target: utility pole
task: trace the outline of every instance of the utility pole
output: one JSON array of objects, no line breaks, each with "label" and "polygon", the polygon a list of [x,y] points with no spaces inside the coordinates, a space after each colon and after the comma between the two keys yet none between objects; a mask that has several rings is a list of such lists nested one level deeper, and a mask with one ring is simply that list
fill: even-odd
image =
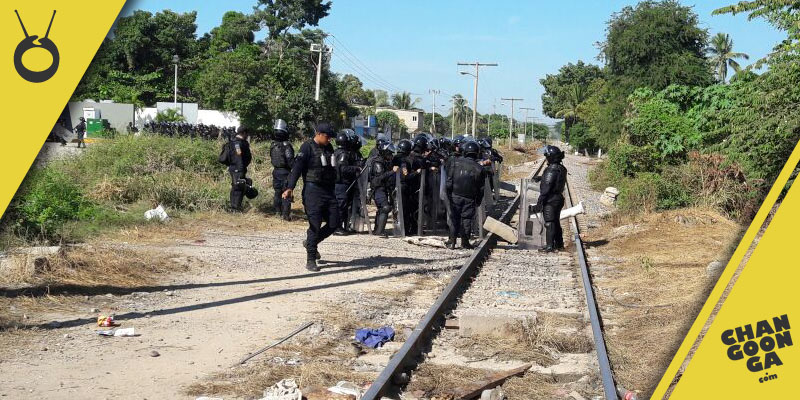
[{"label": "utility pole", "polygon": [[509,149],[512,148],[512,136],[513,132],[514,112],[514,102],[517,101],[522,101],[525,99],[519,98],[501,98],[501,100],[508,101],[510,101],[511,111],[511,117],[509,121],[509,141],[508,145]]},{"label": "utility pole", "polygon": [[440,93],[440,91],[438,90],[433,89],[428,91],[431,93],[433,97],[432,112],[432,134],[436,134],[435,116],[436,112],[436,95]]},{"label": "utility pole", "polygon": [[180,60],[179,56],[177,55],[173,55],[173,62],[175,67],[174,70],[174,108],[176,112],[178,111],[177,106],[177,92],[178,70],[178,64]]},{"label": "utility pole", "polygon": [[473,106],[472,129],[472,137],[474,138],[476,135],[477,107],[478,101],[478,91],[479,71],[480,67],[485,66],[498,66],[498,63],[481,63],[477,61],[473,63],[457,63],[458,66],[475,66],[475,73],[473,74],[468,72],[462,71],[461,72],[462,75],[470,75],[475,78],[474,83],[474,95]]},{"label": "utility pole", "polygon": [[455,139],[454,138],[455,124],[455,97],[450,101],[453,103],[452,111],[452,115],[451,134],[451,140]]},{"label": "utility pole", "polygon": [[534,110],[534,108],[522,107],[519,109],[524,110],[525,110],[525,114],[524,129],[525,136],[527,139],[527,134],[528,116],[528,112],[532,110]]},{"label": "utility pole", "polygon": [[316,83],[315,97],[315,101],[319,101],[320,97],[320,86],[322,66],[323,53],[330,54],[332,49],[324,45],[324,42],[323,42],[319,44],[311,44],[310,50],[312,53],[317,52],[319,53],[317,66]]}]

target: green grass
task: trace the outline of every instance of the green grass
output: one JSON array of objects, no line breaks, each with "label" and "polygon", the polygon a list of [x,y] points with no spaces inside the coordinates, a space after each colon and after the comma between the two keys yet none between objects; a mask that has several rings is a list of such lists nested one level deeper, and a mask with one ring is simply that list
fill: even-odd
[{"label": "green grass", "polygon": [[[192,213],[225,209],[227,205],[230,187],[230,178],[225,166],[218,163],[217,158],[222,142],[214,141],[146,135],[138,136],[121,135],[114,139],[96,143],[80,157],[52,162],[41,168],[33,168],[28,174],[0,223],[0,248],[26,243],[79,242],[112,229],[146,223],[143,212],[160,204],[166,207],[169,214],[191,217]],[[248,173],[261,194],[255,200],[244,200],[253,208],[266,211],[271,208],[272,189],[271,178],[272,168],[268,160],[269,142],[256,142],[251,145],[253,160]]]}]

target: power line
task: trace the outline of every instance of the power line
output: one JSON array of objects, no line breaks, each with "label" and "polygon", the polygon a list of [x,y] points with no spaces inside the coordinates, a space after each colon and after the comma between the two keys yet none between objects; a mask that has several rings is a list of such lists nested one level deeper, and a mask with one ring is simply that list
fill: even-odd
[{"label": "power line", "polygon": [[365,70],[377,80],[382,82],[387,86],[394,88],[393,91],[402,91],[402,89],[395,85],[394,85],[387,80],[383,78],[378,74],[370,68],[353,53],[343,42],[333,35],[328,36],[332,38],[340,45],[339,47],[352,57],[356,63],[361,65]]},{"label": "power line", "polygon": [[334,52],[334,56],[341,62],[347,65],[351,71],[356,74],[361,75],[361,78],[372,83],[380,89],[385,90],[388,92],[394,92],[395,90],[377,81],[369,75],[365,73],[351,61],[345,57],[343,57],[340,53]]}]

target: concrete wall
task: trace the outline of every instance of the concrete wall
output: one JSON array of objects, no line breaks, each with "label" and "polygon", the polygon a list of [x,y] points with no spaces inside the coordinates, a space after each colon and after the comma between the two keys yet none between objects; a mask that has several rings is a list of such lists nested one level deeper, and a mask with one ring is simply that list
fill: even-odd
[{"label": "concrete wall", "polygon": [[93,109],[95,112],[95,117],[107,120],[112,128],[114,128],[121,133],[125,133],[129,123],[134,121],[134,107],[132,104],[101,102],[101,103],[85,101],[83,102],[69,102],[66,108],[62,114],[62,119],[65,123],[69,123],[67,129],[71,131],[79,123],[78,119],[84,115],[84,109]]},{"label": "concrete wall", "polygon": [[[234,112],[229,112],[213,110],[204,110],[196,109],[194,113],[195,117],[193,120],[186,118],[186,123],[195,124],[214,125],[218,127],[238,127],[240,123],[238,115]],[[137,127],[141,130],[146,123],[153,121],[156,117],[160,109],[150,107],[141,109],[136,112],[135,123]],[[166,108],[173,108],[169,102],[170,106]]]},{"label": "concrete wall", "polygon": [[[177,103],[177,108],[179,113],[184,116],[186,123],[193,124],[197,124],[198,112],[199,107],[197,103]],[[169,109],[175,109],[175,103],[169,102],[157,102],[156,108],[159,113],[165,111]]]},{"label": "concrete wall", "polygon": [[238,115],[234,112],[226,112],[214,110],[198,110],[197,119],[197,124],[212,125],[220,127],[233,127],[238,128],[240,124]]}]

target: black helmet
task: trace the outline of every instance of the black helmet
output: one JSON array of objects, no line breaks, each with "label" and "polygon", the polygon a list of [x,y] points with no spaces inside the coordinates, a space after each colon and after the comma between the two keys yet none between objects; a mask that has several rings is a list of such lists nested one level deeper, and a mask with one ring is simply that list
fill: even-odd
[{"label": "black helmet", "polygon": [[80,122],[84,122],[86,121],[84,117],[80,117],[79,120]]},{"label": "black helmet", "polygon": [[434,138],[434,139],[429,141],[427,146],[427,150],[432,151],[437,151],[441,146],[441,139]]},{"label": "black helmet", "polygon": [[471,158],[475,158],[474,159],[478,157],[480,152],[480,147],[477,143],[473,141],[470,141],[463,145],[463,149],[462,151],[464,155],[465,156]]},{"label": "black helmet", "polygon": [[420,134],[414,139],[413,146],[414,150],[418,151],[419,152],[423,151],[427,148],[429,141],[428,137],[425,136],[425,134]]},{"label": "black helmet", "polygon": [[452,151],[453,141],[448,138],[444,137],[439,140],[440,147],[448,151]]},{"label": "black helmet", "polygon": [[245,191],[245,195],[247,198],[252,200],[258,196],[258,190],[252,186],[248,186],[246,190]]},{"label": "black helmet", "polygon": [[561,162],[564,158],[564,153],[558,147],[550,145],[546,145],[543,151],[543,154],[548,162],[549,163],[556,163]]},{"label": "black helmet", "polygon": [[491,139],[489,138],[481,138],[478,142],[481,147],[485,149],[491,149],[492,147]]},{"label": "black helmet", "polygon": [[236,128],[236,134],[239,135],[249,135],[250,131],[246,126],[242,125],[240,125],[240,126]]},{"label": "black helmet", "polygon": [[338,147],[346,147],[349,143],[350,142],[350,138],[346,131],[342,130],[337,135],[335,139]]},{"label": "black helmet", "polygon": [[286,122],[280,118],[275,121],[273,132],[274,136],[277,140],[287,140],[289,136],[288,126]]},{"label": "black helmet", "polygon": [[390,142],[382,142],[377,148],[380,155],[385,157],[389,156],[393,156],[397,151],[396,147]]},{"label": "black helmet", "polygon": [[398,152],[400,154],[409,154],[412,150],[414,146],[413,145],[411,141],[407,139],[402,139],[404,140],[400,140],[397,146]]}]

